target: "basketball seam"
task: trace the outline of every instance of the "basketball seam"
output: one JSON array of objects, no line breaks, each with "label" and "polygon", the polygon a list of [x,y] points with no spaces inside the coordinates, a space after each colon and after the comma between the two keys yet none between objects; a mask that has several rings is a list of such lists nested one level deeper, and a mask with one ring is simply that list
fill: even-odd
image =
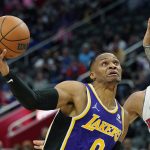
[{"label": "basketball seam", "polygon": [[[25,23],[21,21],[20,23],[15,26],[7,33],[5,34],[7,35],[2,35],[2,26],[4,22],[5,21],[3,21],[1,27],[0,34],[1,32],[2,40],[1,38],[0,42],[4,39],[8,41],[20,41],[25,40],[30,38],[31,37],[22,38],[24,39],[14,40],[10,40],[6,38],[5,37],[12,31],[17,27],[23,23]],[[5,20],[6,16],[5,18],[3,20]]]},{"label": "basketball seam", "polygon": [[9,40],[4,37],[3,39],[5,39],[7,41],[13,42],[17,41],[21,41],[29,39],[31,37],[28,37],[24,39],[16,40]]},{"label": "basketball seam", "polygon": [[18,52],[13,50],[8,47],[3,43],[1,41],[1,44],[7,48],[9,50],[14,52],[15,53],[22,53],[23,51]]},{"label": "basketball seam", "polygon": [[2,21],[0,29],[0,33],[2,37],[0,40],[0,42],[1,42],[3,38],[2,31],[2,26],[4,22],[4,21],[6,18],[5,16],[4,19]]},{"label": "basketball seam", "polygon": [[[4,17],[4,18],[1,25],[0,29],[0,33],[2,37],[0,40],[0,43],[4,46],[9,50],[15,53],[19,53],[17,54],[24,52],[22,51],[18,52],[11,49],[2,42],[3,39],[8,41],[9,40],[5,39],[6,36],[17,27],[24,22],[22,22],[22,21],[11,29],[11,30],[4,35],[2,35],[2,29],[4,22],[7,17]],[[18,41],[20,41],[19,39]]]},{"label": "basketball seam", "polygon": [[[0,41],[0,43],[3,39],[8,40],[4,38],[6,37],[6,36],[17,27],[24,22],[21,22],[12,28],[9,32],[4,35],[2,35],[2,27],[4,22],[3,20],[1,28],[1,33],[0,31],[2,38]],[[5,16],[5,19],[4,20],[7,18]]]}]

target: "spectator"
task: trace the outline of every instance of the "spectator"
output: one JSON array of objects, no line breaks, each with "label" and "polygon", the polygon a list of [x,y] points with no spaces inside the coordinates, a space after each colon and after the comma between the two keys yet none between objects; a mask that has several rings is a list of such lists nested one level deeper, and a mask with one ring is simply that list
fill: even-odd
[{"label": "spectator", "polygon": [[61,27],[58,31],[55,36],[55,40],[65,44],[67,44],[71,41],[72,37],[72,35],[71,31],[67,31],[67,28],[65,27]]},{"label": "spectator", "polygon": [[79,61],[86,66],[87,69],[91,60],[95,55],[95,53],[90,50],[90,46],[89,43],[84,43],[82,46],[82,51],[79,55]]},{"label": "spectator", "polygon": [[130,138],[126,138],[123,143],[123,150],[137,150],[132,147],[132,139]]},{"label": "spectator", "polygon": [[71,80],[76,80],[78,76],[79,76],[87,71],[86,67],[81,63],[79,62],[75,59],[76,60],[73,60],[71,64],[66,73],[66,79]]},{"label": "spectator", "polygon": [[13,146],[13,150],[22,150],[21,144],[17,143]]},{"label": "spectator", "polygon": [[33,145],[31,141],[27,140],[25,140],[22,144],[22,150],[33,150]]},{"label": "spectator", "polygon": [[71,53],[70,52],[69,48],[65,47],[64,49],[63,47],[62,54],[62,64],[67,67],[68,67],[73,59],[73,57]]},{"label": "spectator", "polygon": [[49,83],[47,79],[45,79],[43,72],[39,70],[36,75],[33,83],[33,88],[36,89],[41,88],[42,89],[48,86]]},{"label": "spectator", "polygon": [[112,52],[119,60],[121,64],[122,65],[123,65],[126,57],[125,52],[123,50],[116,47],[115,46]]}]

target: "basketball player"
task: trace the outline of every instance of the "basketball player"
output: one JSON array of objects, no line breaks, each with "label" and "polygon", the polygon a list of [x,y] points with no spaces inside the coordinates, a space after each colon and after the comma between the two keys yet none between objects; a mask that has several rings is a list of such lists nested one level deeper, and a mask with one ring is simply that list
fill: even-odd
[{"label": "basketball player", "polygon": [[[126,101],[124,105],[125,111],[126,109],[129,115],[129,120],[131,124],[136,118],[140,116],[145,122],[147,125],[150,132],[150,99],[149,101],[150,93],[150,86],[149,86],[143,91],[139,91],[132,94],[129,97]],[[148,21],[148,24],[145,36],[144,35],[143,45],[146,54],[149,60],[150,60],[150,18]],[[41,149],[42,144],[43,146],[43,141],[37,140],[34,141],[35,147],[37,149]]]},{"label": "basketball player", "polygon": [[[131,95],[127,100],[124,105],[124,107],[128,112],[130,117],[129,120],[130,118],[130,123],[132,123],[136,118],[140,116],[145,122],[147,125],[150,132],[150,99],[149,101],[150,93],[150,86],[149,86],[145,89],[147,90],[141,91],[136,92],[132,94]],[[145,53],[148,59],[150,60],[150,20],[149,18],[147,28],[144,38],[143,42],[143,46],[145,50]]]},{"label": "basketball player", "polygon": [[6,53],[5,49],[0,56],[0,71],[2,75],[6,81],[9,85],[14,95],[21,103],[25,107],[29,109],[38,109],[47,110],[54,109],[58,108],[59,110],[55,117],[53,122],[49,129],[48,133],[45,140],[44,146],[44,150],[80,150],[97,150],[95,149],[104,150],[110,150],[115,149],[119,150],[120,143],[117,141],[122,141],[126,134],[128,127],[128,115],[116,100],[115,98],[116,94],[117,85],[121,79],[121,73],[122,71],[119,60],[113,54],[109,53],[104,53],[97,56],[91,64],[91,68],[90,76],[93,81],[93,84],[84,84],[80,82],[74,81],[65,81],[58,84],[54,88],[50,88],[46,90],[33,91],[18,77],[13,72],[9,70],[9,66],[7,64],[3,59]]}]

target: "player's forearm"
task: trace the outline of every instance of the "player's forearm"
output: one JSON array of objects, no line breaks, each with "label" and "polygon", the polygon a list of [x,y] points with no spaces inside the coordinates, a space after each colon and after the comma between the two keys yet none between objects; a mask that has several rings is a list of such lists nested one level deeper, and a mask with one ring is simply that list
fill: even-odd
[{"label": "player's forearm", "polygon": [[44,90],[34,91],[30,88],[18,77],[12,72],[10,70],[10,73],[6,76],[4,77],[7,83],[8,83],[13,94],[20,102],[23,106],[29,109],[37,109],[46,110],[55,109],[57,105],[58,99],[58,93],[56,89],[51,88]]}]

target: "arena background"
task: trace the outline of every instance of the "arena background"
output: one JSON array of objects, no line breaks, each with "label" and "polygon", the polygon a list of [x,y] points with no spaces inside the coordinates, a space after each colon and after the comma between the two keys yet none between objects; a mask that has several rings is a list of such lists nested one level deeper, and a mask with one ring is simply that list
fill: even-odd
[{"label": "arena background", "polygon": [[[8,60],[11,68],[16,71],[19,76],[30,86],[35,89],[39,89],[54,85],[65,80],[78,80],[84,82],[89,81],[88,74],[88,65],[93,56],[98,52],[108,51],[114,53],[121,62],[123,69],[123,81],[118,85],[117,99],[122,105],[131,92],[145,89],[150,83],[150,74],[149,63],[146,59],[142,45],[142,41],[145,31],[146,31],[147,21],[150,16],[150,0],[0,0],[0,16],[7,15],[12,15],[23,19],[30,29],[31,35],[30,47],[24,56],[16,59]],[[44,139],[47,129],[55,113],[54,111],[42,112],[44,111],[30,111],[23,108],[16,100],[1,77],[0,80],[0,149],[29,150],[33,150],[32,139]],[[122,149],[127,150],[150,150],[150,137],[145,123],[139,118],[131,126],[129,130]]]}]

